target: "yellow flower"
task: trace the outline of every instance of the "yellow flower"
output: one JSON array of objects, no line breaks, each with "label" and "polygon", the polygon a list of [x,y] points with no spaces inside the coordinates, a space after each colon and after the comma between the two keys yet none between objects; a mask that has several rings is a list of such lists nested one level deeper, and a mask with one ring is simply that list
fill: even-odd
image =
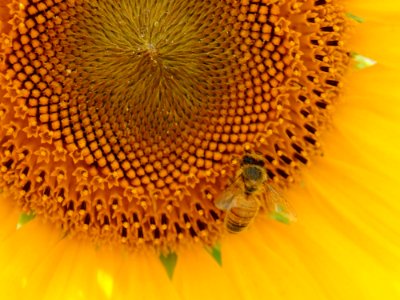
[{"label": "yellow flower", "polygon": [[[30,297],[41,299],[137,299],[194,299],[198,298],[225,299],[296,299],[300,298],[333,299],[397,299],[400,295],[400,251],[398,218],[399,212],[398,169],[400,162],[396,145],[400,130],[397,123],[400,111],[397,105],[396,78],[399,67],[398,42],[395,38],[398,31],[398,9],[396,4],[354,2],[346,3],[348,11],[365,18],[365,22],[355,26],[351,49],[374,59],[379,63],[370,69],[350,72],[345,80],[344,102],[337,107],[333,123],[319,140],[323,147],[323,157],[313,158],[310,168],[303,167],[301,177],[293,166],[277,172],[284,163],[280,161],[277,168],[272,161],[267,165],[270,177],[283,177],[276,183],[285,187],[292,177],[298,181],[287,190],[287,197],[299,219],[295,224],[288,226],[259,216],[249,230],[234,236],[224,236],[221,242],[222,267],[201,246],[192,244],[179,248],[177,267],[170,281],[158,257],[151,250],[158,236],[128,235],[123,216],[116,227],[118,235],[101,235],[98,230],[106,225],[103,221],[97,228],[90,210],[82,201],[89,191],[82,188],[62,206],[46,206],[54,193],[44,191],[45,201],[29,201],[18,193],[31,191],[23,180],[30,176],[29,170],[17,167],[19,179],[15,179],[13,166],[7,159],[13,148],[2,140],[3,186],[7,191],[1,194],[0,214],[1,218],[0,234],[1,296],[22,299]],[[101,26],[97,23],[88,28],[80,26],[77,43],[86,50],[80,54],[88,64],[83,67],[68,59],[69,66],[75,66],[82,76],[77,88],[95,82],[94,89],[103,91],[109,81],[94,69],[87,53],[98,50],[86,38]],[[214,168],[206,167],[206,158],[201,163],[197,157],[189,174],[195,173],[202,184],[210,179],[204,200],[196,203],[207,210],[213,210],[212,198],[222,190],[211,182],[220,175],[208,174],[207,170],[221,171],[229,162],[227,153],[241,154],[243,146],[231,151],[220,151],[222,164],[215,163]],[[133,120],[131,125],[138,129],[138,137],[143,136],[143,129],[150,128],[149,136],[154,137],[169,121],[186,122],[186,112],[194,105],[182,103],[181,111],[165,116],[162,111],[149,119]],[[215,208],[216,219],[205,222],[210,228],[207,236],[202,236],[200,226],[193,225],[205,220],[190,214],[192,230],[184,230],[183,240],[200,239],[207,246],[219,238],[223,226],[217,222],[224,214]],[[84,183],[86,178],[103,177],[93,168],[76,176],[77,165],[94,165],[89,155],[68,157],[72,163],[57,173],[54,180],[64,180],[58,176],[74,176],[73,184]],[[34,126],[30,122],[27,132],[42,142],[37,147],[30,140],[16,145],[22,149],[37,148],[38,163],[45,166],[52,137],[31,133]],[[106,165],[112,169],[114,159],[90,154],[98,160],[96,166],[107,179],[108,189],[115,190],[118,182],[123,188],[135,181],[125,182],[114,180]],[[92,238],[99,244],[118,241],[136,247],[141,237],[146,244],[145,251],[133,254],[117,248],[95,247],[81,236]],[[157,74],[157,67],[164,54],[147,43],[140,59]],[[168,194],[173,188],[165,189],[149,176],[139,175],[140,183],[136,185],[139,194],[158,189]],[[51,114],[42,111],[29,108],[27,120],[38,117],[39,123],[50,124]],[[23,208],[26,212],[33,209],[39,216],[16,229]],[[120,112],[119,93],[127,88],[124,81],[110,96],[116,99],[108,109]],[[20,91],[12,103],[20,103],[27,92],[15,80],[7,92]],[[178,99],[185,100],[184,94],[196,84],[196,79],[175,91]],[[151,216],[159,215],[146,211],[141,229],[151,233]],[[52,172],[64,164],[62,143],[53,143],[60,156],[58,164],[51,166]],[[27,11],[32,5],[26,1],[13,1],[13,10]],[[180,184],[185,168],[178,164],[179,173],[171,178],[172,183]],[[170,214],[167,218],[175,221],[183,229],[188,221]],[[97,66],[105,73],[114,62],[107,61],[107,53],[101,53],[108,64]],[[181,242],[161,240],[160,244],[173,249]],[[76,153],[73,143],[68,143],[68,133],[64,133],[67,151]],[[211,103],[193,103],[199,111],[208,110]],[[157,107],[157,94],[147,94],[151,106]],[[224,66],[233,63],[219,52],[218,57]],[[41,171],[47,171],[43,166],[34,175],[40,187]],[[67,77],[76,70],[66,68],[58,71]],[[64,7],[87,2],[70,0],[64,2]],[[174,212],[194,212],[181,204]],[[254,137],[245,134],[244,141],[254,146]],[[268,118],[277,118],[279,111],[277,104]],[[102,100],[100,92],[92,98],[95,104]],[[111,200],[107,204],[113,209],[121,203]],[[94,17],[84,13],[78,23]],[[150,205],[139,201],[133,210]],[[3,105],[1,113],[9,116],[8,106]],[[289,2],[295,12],[300,1]],[[41,20],[37,11],[31,13],[39,24]],[[2,122],[8,126],[2,133],[9,133],[11,122]],[[41,8],[45,9],[52,1],[43,1]],[[326,126],[326,118],[325,123],[317,122],[318,130]],[[58,193],[54,198],[61,197],[60,203],[64,203],[63,193]],[[115,73],[113,78],[121,82],[121,74]],[[8,49],[7,40],[3,36],[3,48]],[[135,220],[127,218],[128,225],[134,226]],[[23,63],[16,50],[14,59]],[[18,76],[9,71],[4,78]],[[309,147],[308,152],[316,154],[315,147]],[[249,32],[243,31],[239,35],[244,39]],[[103,1],[88,2],[94,7]],[[207,76],[216,70],[204,69]],[[133,97],[135,105],[141,105],[140,100]],[[321,6],[325,6],[326,1],[315,1]],[[2,21],[10,17],[2,12]],[[75,130],[76,145],[81,145],[78,138]],[[232,170],[226,169],[226,175],[232,176]],[[76,55],[73,48],[65,53]],[[272,150],[265,146],[263,155]],[[88,202],[95,207],[105,204]],[[223,82],[217,81],[221,88],[226,88]],[[328,101],[336,99],[336,89],[333,95]],[[205,89],[212,97],[215,91]],[[19,208],[15,207],[12,198],[18,202]],[[107,12],[100,10],[96,18]],[[222,19],[228,26],[231,19]],[[150,126],[159,119],[159,126]],[[180,231],[173,231],[178,239]],[[25,185],[14,185],[14,180]],[[1,3],[0,11],[7,9]],[[287,151],[290,158],[294,152]],[[17,78],[23,83],[26,78]],[[24,109],[15,112],[22,114]]]}]

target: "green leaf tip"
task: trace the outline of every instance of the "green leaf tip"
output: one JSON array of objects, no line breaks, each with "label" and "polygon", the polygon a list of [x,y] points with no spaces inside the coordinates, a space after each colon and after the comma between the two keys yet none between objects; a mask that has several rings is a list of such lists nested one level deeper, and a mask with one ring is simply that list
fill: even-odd
[{"label": "green leaf tip", "polygon": [[279,213],[274,212],[274,213],[271,214],[271,217],[275,220],[282,223],[286,224],[290,224],[291,223],[289,219],[286,215]]},{"label": "green leaf tip", "polygon": [[31,221],[32,220],[36,217],[35,213],[31,212],[29,213],[21,213],[21,215],[19,217],[18,222],[16,228],[19,229],[24,225]]},{"label": "green leaf tip", "polygon": [[355,68],[359,69],[360,70],[370,67],[376,64],[377,62],[370,58],[364,56],[355,52],[353,52],[352,51],[351,56],[355,64]]},{"label": "green leaf tip", "polygon": [[205,247],[205,249],[214,259],[218,264],[218,265],[222,266],[222,258],[221,245],[218,241],[213,247]]},{"label": "green leaf tip", "polygon": [[161,262],[166,270],[169,278],[172,279],[177,262],[177,258],[178,258],[176,253],[170,252],[172,253],[170,253],[166,255],[161,254],[159,258]]},{"label": "green leaf tip", "polygon": [[285,209],[285,207],[281,205],[275,205],[275,207],[274,211],[271,212],[271,218],[279,222],[286,224],[290,224],[296,221],[296,216],[292,213]]},{"label": "green leaf tip", "polygon": [[351,13],[347,12],[346,15],[346,17],[355,21],[359,23],[364,23],[364,19]]}]

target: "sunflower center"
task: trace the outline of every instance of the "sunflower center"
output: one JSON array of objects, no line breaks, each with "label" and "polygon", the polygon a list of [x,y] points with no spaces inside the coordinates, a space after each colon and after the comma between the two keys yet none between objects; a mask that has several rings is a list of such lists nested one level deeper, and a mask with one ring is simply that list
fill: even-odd
[{"label": "sunflower center", "polygon": [[345,24],[343,10],[333,1],[268,1],[115,0],[86,0],[28,1],[12,0],[6,12],[0,12],[1,27],[0,72],[2,100],[0,104],[0,188],[7,190],[21,209],[34,212],[70,235],[86,238],[100,244],[123,244],[132,249],[146,245],[164,251],[176,249],[182,243],[193,241],[210,245],[219,239],[224,229],[222,220],[226,213],[217,208],[214,202],[238,173],[245,150],[253,150],[261,156],[269,184],[285,187],[296,178],[301,165],[306,164],[319,150],[319,134],[329,120],[329,108],[335,104],[348,61],[348,55],[342,41]]},{"label": "sunflower center", "polygon": [[185,122],[192,121],[203,111],[211,112],[211,108],[216,106],[229,91],[229,77],[233,67],[233,61],[231,42],[227,32],[219,30],[228,24],[228,4],[216,2],[214,6],[195,1],[125,1],[88,3],[84,7],[88,14],[75,16],[75,31],[68,37],[66,49],[70,48],[69,68],[80,74],[77,86],[78,90],[87,89],[94,106],[111,108],[113,115],[120,115],[124,118],[123,123],[142,138],[152,135],[163,136],[183,127]]}]

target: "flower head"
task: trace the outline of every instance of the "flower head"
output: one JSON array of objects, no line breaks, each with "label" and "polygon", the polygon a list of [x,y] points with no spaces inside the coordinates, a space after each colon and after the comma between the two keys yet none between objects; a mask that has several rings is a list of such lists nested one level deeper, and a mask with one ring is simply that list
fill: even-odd
[{"label": "flower head", "polygon": [[[400,251],[398,217],[399,213],[398,140],[400,136],[397,81],[399,71],[398,16],[399,6],[393,1],[347,1],[347,20],[337,0],[295,1],[159,1],[8,0],[0,3],[0,98],[0,188],[6,192],[0,193],[0,294],[2,298],[85,299],[167,298],[172,299],[302,299],[399,299]],[[292,227],[268,220],[261,213],[249,230],[238,235],[227,235],[218,246],[207,250],[219,261],[220,267],[202,247],[220,238],[224,215],[214,203],[238,169],[238,162],[246,150],[257,151],[267,159],[268,183],[287,188],[287,197],[294,207],[299,219]],[[165,273],[157,255],[148,251],[132,254],[123,250],[92,246],[88,239],[98,244],[125,245],[130,249],[176,250],[191,241],[201,241],[198,246],[178,250],[179,258],[172,280]],[[330,110],[336,102],[348,59],[347,48],[373,58],[368,60],[353,53],[357,67],[379,62],[372,69],[348,73],[344,90],[346,103],[339,108],[329,132],[319,134],[329,124]],[[344,46],[342,39],[351,19],[361,22],[349,46]],[[177,255],[160,256],[166,267],[175,266]]]},{"label": "flower head", "polygon": [[297,177],[299,167],[308,163],[320,146],[319,135],[329,121],[329,111],[336,102],[342,78],[349,60],[348,51],[342,46],[346,20],[341,7],[328,1],[303,2],[299,1],[211,1],[204,3],[197,1],[70,1],[11,1],[1,14],[4,23],[1,56],[3,99],[1,106],[1,187],[9,190],[18,206],[48,220],[69,234],[86,238],[101,244],[122,243],[133,249],[145,245],[163,249],[175,249],[177,245],[192,240],[211,245],[221,236],[223,214],[213,203],[238,167],[236,163],[245,150],[259,151],[266,158],[269,181],[285,187]]}]

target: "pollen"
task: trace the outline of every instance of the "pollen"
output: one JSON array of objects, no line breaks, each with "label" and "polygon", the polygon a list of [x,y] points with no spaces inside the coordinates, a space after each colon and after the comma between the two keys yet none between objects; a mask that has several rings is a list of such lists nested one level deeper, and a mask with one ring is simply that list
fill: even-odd
[{"label": "pollen", "polygon": [[189,0],[45,0],[12,0],[0,5],[0,97],[0,188],[9,192],[12,200],[22,211],[31,212],[71,236],[92,241],[97,245],[123,245],[129,249],[152,248],[162,251],[176,250],[180,245],[196,242],[211,246],[221,238],[223,213],[213,203],[236,171],[244,151],[252,150],[260,152],[267,160],[266,170],[270,181],[287,188],[298,176],[299,170],[320,152],[320,134],[329,123],[342,86],[342,79],[349,62],[349,53],[345,47],[346,23],[344,9],[334,1],[284,0],[224,0],[193,1]]}]

